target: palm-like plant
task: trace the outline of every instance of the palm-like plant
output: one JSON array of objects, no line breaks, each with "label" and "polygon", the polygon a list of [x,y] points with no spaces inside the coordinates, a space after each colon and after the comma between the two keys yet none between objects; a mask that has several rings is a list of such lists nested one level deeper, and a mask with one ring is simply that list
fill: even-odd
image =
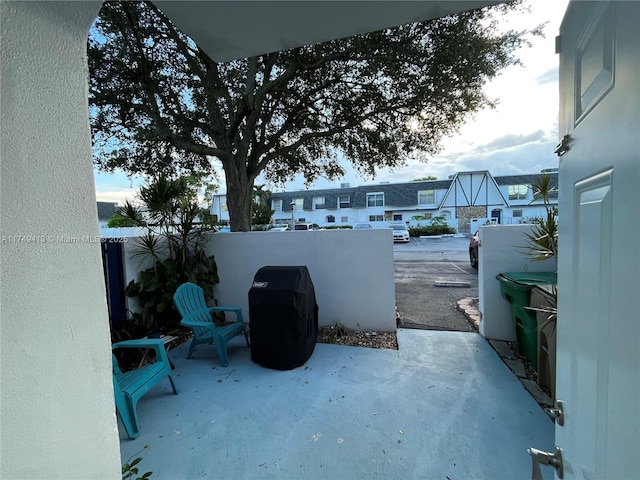
[{"label": "palm-like plant", "polygon": [[177,287],[187,281],[200,285],[204,290],[207,297],[213,299],[213,286],[219,282],[214,256],[207,256],[203,247],[206,238],[202,229],[196,221],[201,211],[197,201],[196,185],[187,177],[169,178],[165,176],[160,176],[140,188],[139,196],[143,206],[138,208],[127,205],[122,214],[134,217],[146,216],[148,220],[146,227],[148,232],[137,240],[133,256],[153,263],[152,267],[140,272],[140,281],[130,281],[125,292],[129,296],[138,298],[146,316],[161,327],[177,324],[181,318],[173,308],[172,299]]},{"label": "palm-like plant", "polygon": [[[558,209],[549,202],[552,194],[557,193],[557,187],[552,184],[551,177],[546,174],[542,174],[534,186],[534,200],[542,198],[545,208],[545,216],[536,220],[531,233],[526,235],[526,243],[524,251],[531,261],[540,261],[553,258],[557,263],[558,247]],[[544,313],[546,318],[542,324],[538,324],[538,330],[549,325],[554,332],[557,319],[557,286],[552,284],[550,305],[538,308],[529,306],[526,309]]]},{"label": "palm-like plant", "polygon": [[540,261],[548,259],[556,259],[558,252],[558,212],[557,207],[551,205],[550,198],[552,194],[557,192],[557,188],[552,184],[550,175],[542,174],[534,186],[534,200],[542,198],[545,208],[545,216],[536,220],[531,233],[526,235],[526,242],[524,253],[529,257],[530,261]]}]

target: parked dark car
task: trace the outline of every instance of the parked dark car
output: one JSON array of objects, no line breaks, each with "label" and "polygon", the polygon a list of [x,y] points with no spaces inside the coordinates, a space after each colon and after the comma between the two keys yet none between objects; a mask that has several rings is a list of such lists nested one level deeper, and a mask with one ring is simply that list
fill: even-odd
[{"label": "parked dark car", "polygon": [[471,267],[477,269],[478,267],[478,258],[479,236],[479,230],[474,233],[470,240],[469,249],[469,255]]}]

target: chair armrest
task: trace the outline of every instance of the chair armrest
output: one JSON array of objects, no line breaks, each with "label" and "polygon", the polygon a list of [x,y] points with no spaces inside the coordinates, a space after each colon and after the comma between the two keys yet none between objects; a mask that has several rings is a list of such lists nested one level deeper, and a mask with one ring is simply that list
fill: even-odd
[{"label": "chair armrest", "polygon": [[133,348],[144,349],[146,348],[155,350],[157,359],[166,362],[168,365],[168,357],[164,345],[164,341],[161,339],[153,339],[144,338],[140,339],[135,339],[118,342],[112,345],[112,350],[118,348]]},{"label": "chair armrest", "polygon": [[242,309],[241,307],[220,306],[216,307],[209,307],[208,310],[210,311],[228,312],[226,311],[235,313],[236,317],[236,322],[244,324],[243,316],[242,313]]}]

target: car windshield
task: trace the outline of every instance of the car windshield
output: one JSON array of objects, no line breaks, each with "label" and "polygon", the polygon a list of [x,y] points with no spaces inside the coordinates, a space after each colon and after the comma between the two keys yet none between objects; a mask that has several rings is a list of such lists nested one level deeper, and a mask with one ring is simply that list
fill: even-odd
[{"label": "car windshield", "polygon": [[394,230],[406,230],[406,227],[403,225],[393,225],[390,227]]}]

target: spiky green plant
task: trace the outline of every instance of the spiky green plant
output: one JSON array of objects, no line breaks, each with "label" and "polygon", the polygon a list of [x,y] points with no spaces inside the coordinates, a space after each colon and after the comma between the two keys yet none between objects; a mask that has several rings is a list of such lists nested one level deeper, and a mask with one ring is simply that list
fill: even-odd
[{"label": "spiky green plant", "polygon": [[546,212],[542,218],[537,218],[533,225],[532,232],[526,235],[526,240],[523,252],[531,261],[540,261],[548,259],[557,258],[558,250],[558,211],[556,207],[551,205],[550,200],[551,194],[557,192],[557,188],[552,185],[551,178],[548,174],[542,174],[534,186],[534,200],[542,198]]}]

